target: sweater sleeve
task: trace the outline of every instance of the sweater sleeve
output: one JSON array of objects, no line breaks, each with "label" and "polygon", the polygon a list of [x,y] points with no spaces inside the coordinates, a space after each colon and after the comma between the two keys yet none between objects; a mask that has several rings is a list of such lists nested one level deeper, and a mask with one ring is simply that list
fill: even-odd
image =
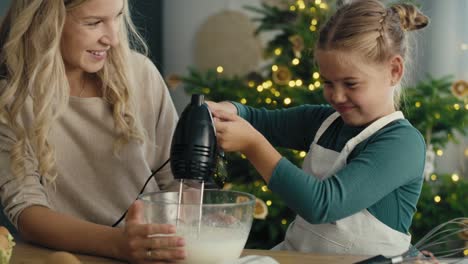
[{"label": "sweater sleeve", "polygon": [[386,196],[400,188],[410,188],[412,192],[416,193],[415,204],[420,191],[425,157],[425,143],[418,131],[410,126],[405,127],[385,128],[378,132],[366,141],[360,144],[362,148],[359,153],[349,160],[347,165],[332,176],[322,181],[298,168],[285,158],[281,159],[274,171],[269,184],[269,188],[283,198],[289,207],[309,222],[315,224],[332,222],[347,217],[371,206]]},{"label": "sweater sleeve", "polygon": [[18,220],[19,216],[24,209],[33,205],[38,205],[51,208],[49,203],[45,188],[40,182],[40,177],[37,171],[37,163],[32,159],[25,159],[25,163],[26,175],[23,179],[19,179],[14,176],[11,171],[10,156],[10,152],[16,139],[13,132],[5,124],[0,124],[0,198],[4,214],[15,227],[18,228]]},{"label": "sweater sleeve", "polygon": [[156,181],[160,189],[167,189],[173,181],[173,175],[169,164],[167,164],[163,167],[161,167],[170,157],[171,140],[177,124],[178,116],[167,87],[160,73],[154,64],[149,59],[145,58],[149,69],[150,80],[148,89],[150,89],[152,93],[152,99],[151,106],[156,118],[155,128],[155,137],[153,140],[156,144],[156,160],[154,170],[161,169],[155,176]]},{"label": "sweater sleeve", "polygon": [[317,131],[324,120],[335,111],[331,108],[326,106],[310,105],[303,105],[291,108],[274,110],[268,110],[264,108],[258,109],[233,102],[238,111],[238,115],[248,121],[256,129],[267,138],[270,143],[277,147],[282,147],[300,150],[307,150],[312,142]]}]

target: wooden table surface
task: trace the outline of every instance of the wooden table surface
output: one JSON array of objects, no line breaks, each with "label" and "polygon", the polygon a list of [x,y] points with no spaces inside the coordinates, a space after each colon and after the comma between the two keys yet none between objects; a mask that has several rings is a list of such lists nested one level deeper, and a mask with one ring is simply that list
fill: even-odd
[{"label": "wooden table surface", "polygon": [[[313,254],[307,254],[295,252],[283,251],[257,250],[247,249],[243,251],[242,256],[254,255],[269,256],[273,258],[282,264],[300,264],[304,263],[311,264],[327,263],[342,264],[349,264],[368,258],[364,256],[329,256]],[[17,244],[14,248],[13,255],[10,264],[41,264],[42,260],[54,251],[22,242],[17,242]],[[90,256],[80,255],[76,255],[83,264],[121,264],[125,263],[110,259]]]}]

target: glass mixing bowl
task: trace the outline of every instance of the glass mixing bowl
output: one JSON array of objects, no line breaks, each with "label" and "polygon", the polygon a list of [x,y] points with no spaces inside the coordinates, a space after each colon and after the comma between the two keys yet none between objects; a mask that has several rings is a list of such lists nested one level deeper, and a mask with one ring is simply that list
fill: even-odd
[{"label": "glass mixing bowl", "polygon": [[255,199],[253,195],[241,192],[221,190],[205,190],[203,196],[203,203],[200,207],[200,190],[183,191],[180,206],[179,204],[179,192],[155,192],[142,194],[139,199],[143,201],[145,218],[147,223],[171,224],[176,226],[176,235],[184,237],[187,256],[182,263],[191,264],[219,264],[232,262],[238,259],[245,245],[252,224]]}]

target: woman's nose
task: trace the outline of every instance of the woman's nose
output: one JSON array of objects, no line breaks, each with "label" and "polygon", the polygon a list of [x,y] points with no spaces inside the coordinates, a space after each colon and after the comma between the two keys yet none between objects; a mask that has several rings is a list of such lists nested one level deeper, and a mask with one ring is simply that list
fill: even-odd
[{"label": "woman's nose", "polygon": [[104,34],[101,39],[101,42],[106,45],[108,45],[112,47],[114,47],[118,45],[120,40],[119,39],[119,32],[120,26],[119,28],[119,23],[115,22],[108,25],[107,26],[105,30]]}]

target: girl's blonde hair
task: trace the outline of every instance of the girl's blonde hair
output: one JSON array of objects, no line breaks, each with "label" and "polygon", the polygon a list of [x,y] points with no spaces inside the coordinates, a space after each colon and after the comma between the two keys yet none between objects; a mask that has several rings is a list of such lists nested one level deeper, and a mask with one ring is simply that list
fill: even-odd
[{"label": "girl's blonde hair", "polygon": [[[321,50],[327,50],[334,49],[346,51],[355,51],[369,61],[380,63],[385,61],[396,55],[401,55],[406,65],[410,59],[409,52],[410,47],[406,32],[423,28],[428,25],[429,20],[416,6],[409,4],[395,4],[387,8],[379,0],[356,0],[340,7],[337,11],[320,30],[319,38],[316,49]],[[400,87],[396,89],[394,98],[395,106],[398,110],[399,106],[401,91]]]},{"label": "girl's blonde hair", "polygon": [[[49,142],[47,138],[54,122],[68,104],[70,89],[65,70],[64,62],[60,50],[61,37],[67,13],[89,0],[13,0],[7,14],[0,27],[0,80],[2,84],[0,88],[0,122],[11,128],[17,139],[12,147],[10,156],[12,173],[17,177],[24,177],[26,173],[26,161],[37,160],[39,174],[48,182],[53,182],[57,176],[54,147]],[[118,136],[114,145],[116,153],[121,146],[132,140],[142,143],[144,139],[144,134],[132,100],[131,78],[128,74],[126,62],[131,50],[131,45],[146,54],[147,48],[143,40],[137,32],[130,18],[128,2],[124,0],[124,22],[119,33],[120,44],[110,50],[107,60],[103,68],[97,74],[102,86],[103,99],[109,102],[112,107],[114,121]],[[28,100],[32,100],[34,118],[31,124],[21,124],[20,116],[25,104]]]}]

